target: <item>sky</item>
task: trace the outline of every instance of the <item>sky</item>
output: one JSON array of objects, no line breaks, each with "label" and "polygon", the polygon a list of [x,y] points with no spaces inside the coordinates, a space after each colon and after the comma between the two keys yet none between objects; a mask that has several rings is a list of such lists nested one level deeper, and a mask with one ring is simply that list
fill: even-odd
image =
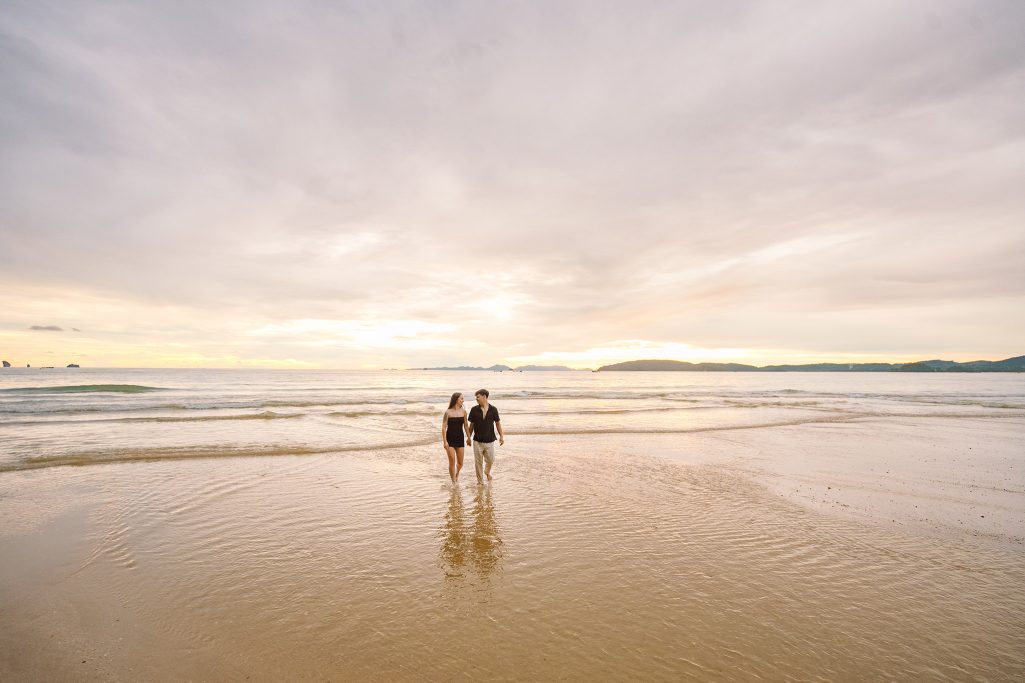
[{"label": "sky", "polygon": [[1000,359],[1025,353],[1025,8],[1018,0],[802,2],[56,2],[3,0],[0,10],[0,355],[13,364],[142,367],[391,368],[505,364],[559,364],[582,368],[640,358],[771,363]]}]

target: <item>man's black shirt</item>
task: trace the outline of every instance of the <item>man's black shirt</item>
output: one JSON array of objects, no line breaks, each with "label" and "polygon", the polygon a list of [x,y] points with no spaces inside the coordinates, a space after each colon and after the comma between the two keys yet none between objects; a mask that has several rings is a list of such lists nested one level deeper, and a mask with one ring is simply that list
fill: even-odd
[{"label": "man's black shirt", "polygon": [[469,413],[468,418],[469,423],[473,425],[474,429],[473,434],[473,440],[485,443],[490,443],[496,441],[495,427],[495,423],[500,421],[498,410],[493,405],[489,405],[486,416],[482,414],[481,406],[477,405],[472,408]]}]

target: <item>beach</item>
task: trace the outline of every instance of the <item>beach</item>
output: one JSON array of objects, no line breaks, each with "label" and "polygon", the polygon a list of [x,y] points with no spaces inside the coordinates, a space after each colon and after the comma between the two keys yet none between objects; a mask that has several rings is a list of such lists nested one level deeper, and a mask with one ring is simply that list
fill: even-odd
[{"label": "beach", "polygon": [[[741,680],[1016,680],[1025,675],[1025,382],[1018,376],[915,377],[666,373],[262,373],[208,374],[141,371],[46,378],[22,372],[2,386],[0,429],[7,445],[0,464],[0,680],[371,680],[549,679]],[[450,391],[489,387],[507,430],[490,487],[475,484],[470,450],[458,485],[450,486],[437,425]],[[108,387],[106,391],[42,390],[48,387]]]},{"label": "beach", "polygon": [[1025,39],[1025,2],[998,2],[271,3],[0,2],[0,292],[0,683],[611,681],[728,683],[1025,682]]}]

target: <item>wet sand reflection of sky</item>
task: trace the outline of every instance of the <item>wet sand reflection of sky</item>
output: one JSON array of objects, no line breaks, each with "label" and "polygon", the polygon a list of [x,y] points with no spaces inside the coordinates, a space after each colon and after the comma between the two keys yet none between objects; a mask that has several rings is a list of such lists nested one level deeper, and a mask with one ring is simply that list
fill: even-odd
[{"label": "wet sand reflection of sky", "polygon": [[473,495],[473,506],[468,515],[464,502],[462,490],[457,486],[452,490],[443,523],[438,531],[441,539],[440,560],[446,579],[465,579],[471,571],[482,582],[488,582],[494,574],[501,571],[502,547],[499,526],[496,520],[494,503],[490,487],[477,487]]}]

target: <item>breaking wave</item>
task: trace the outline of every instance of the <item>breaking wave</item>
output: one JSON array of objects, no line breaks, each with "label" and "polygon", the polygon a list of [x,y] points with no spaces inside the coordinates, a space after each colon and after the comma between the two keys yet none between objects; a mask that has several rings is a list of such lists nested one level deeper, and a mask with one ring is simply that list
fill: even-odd
[{"label": "breaking wave", "polygon": [[64,394],[87,393],[114,393],[135,394],[166,390],[163,388],[138,385],[118,384],[100,384],[96,385],[77,385],[11,388],[0,390],[6,393],[29,394]]},{"label": "breaking wave", "polygon": [[83,466],[99,464],[211,458],[253,457],[314,455],[336,453],[378,451],[424,446],[435,442],[436,438],[432,436],[380,444],[303,446],[291,445],[248,446],[240,447],[225,445],[143,448],[120,448],[85,451],[73,453],[37,456],[18,462],[0,464],[0,472],[38,469],[68,466]]}]

